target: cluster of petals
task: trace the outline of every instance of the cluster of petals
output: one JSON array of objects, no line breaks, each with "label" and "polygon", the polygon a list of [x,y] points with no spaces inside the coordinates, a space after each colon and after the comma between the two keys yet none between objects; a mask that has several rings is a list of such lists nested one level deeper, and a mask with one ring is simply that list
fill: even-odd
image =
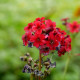
[{"label": "cluster of petals", "polygon": [[80,32],[80,23],[79,23],[76,21],[74,21],[71,23],[68,22],[69,18],[64,18],[60,20],[64,22],[63,25],[65,25],[70,32],[72,33],[76,33]]},{"label": "cluster of petals", "polygon": [[60,56],[65,54],[65,52],[69,52],[71,49],[71,39],[69,35],[67,35],[65,31],[60,29],[61,28],[56,28],[56,22],[54,22],[50,20],[45,20],[45,18],[43,17],[41,18],[36,18],[34,22],[29,23],[24,29],[25,33],[22,37],[23,43],[23,45],[27,46],[28,45],[30,47],[34,46],[39,49],[40,53],[46,55],[48,55],[49,54],[51,50],[57,50],[58,51],[58,55]]},{"label": "cluster of petals", "polygon": [[76,21],[72,22],[74,23],[68,23],[67,26],[68,30],[69,29],[71,33],[78,33],[80,30],[80,24]]}]

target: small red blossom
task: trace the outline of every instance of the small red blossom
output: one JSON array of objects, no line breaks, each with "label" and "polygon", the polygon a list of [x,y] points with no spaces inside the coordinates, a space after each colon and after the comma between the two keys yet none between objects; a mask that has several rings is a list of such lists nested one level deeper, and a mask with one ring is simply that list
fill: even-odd
[{"label": "small red blossom", "polygon": [[26,46],[27,45],[29,40],[30,40],[31,33],[26,33],[22,36],[23,44],[24,45]]},{"label": "small red blossom", "polygon": [[27,32],[32,30],[33,23],[29,23],[28,26],[25,27],[24,30],[27,31]]},{"label": "small red blossom", "polygon": [[80,30],[80,25],[77,21],[73,21],[73,23],[70,23],[68,22],[69,18],[64,18],[60,20],[63,21],[63,25],[65,25],[68,31],[70,31],[72,33],[78,33]]},{"label": "small red blossom", "polygon": [[56,27],[56,23],[51,21],[52,20],[45,20],[46,27]]},{"label": "small red blossom", "polygon": [[74,23],[68,23],[68,25],[67,26],[70,31],[70,32],[75,33],[79,32],[80,28],[80,26],[77,21],[72,22]]},{"label": "small red blossom", "polygon": [[51,47],[50,48],[50,50],[55,50],[55,49],[58,45],[58,40],[57,42],[56,37],[51,33],[53,32],[51,32],[48,37],[47,46]]},{"label": "small red blossom", "polygon": [[58,56],[64,55],[64,54],[66,51],[65,46],[61,46],[59,51],[58,52]]},{"label": "small red blossom", "polygon": [[35,21],[33,28],[32,28],[35,33],[35,31],[42,32],[43,29],[45,29],[45,25],[42,23],[38,21],[36,23]]},{"label": "small red blossom", "polygon": [[64,55],[65,52],[69,52],[71,49],[71,39],[69,35],[65,36],[67,37],[62,38],[62,40],[60,44],[60,50],[58,50],[58,54],[59,56]]},{"label": "small red blossom", "polygon": [[49,47],[45,45],[42,45],[42,47],[41,45],[39,49],[41,54],[44,53],[44,55],[48,55],[50,51]]},{"label": "small red blossom", "polygon": [[63,21],[63,25],[65,25],[65,27],[68,23],[69,18],[64,18],[60,20]]},{"label": "small red blossom", "polygon": [[66,17],[68,18],[62,18],[61,21],[66,21],[70,18]]},{"label": "small red blossom", "polygon": [[45,36],[43,34],[39,33],[35,33],[35,35],[33,35],[30,41],[34,43],[32,44],[37,47],[37,48],[42,45],[43,45],[45,41],[44,42]]},{"label": "small red blossom", "polygon": [[36,18],[36,20],[34,22],[38,21],[43,22],[44,22],[45,17],[40,17],[42,18]]},{"label": "small red blossom", "polygon": [[71,39],[69,35],[68,34],[65,38],[65,43],[66,41],[65,45],[67,45],[65,47],[67,52],[68,50],[68,53],[71,49]]},{"label": "small red blossom", "polygon": [[54,31],[50,34],[54,34],[52,35],[56,37],[54,38],[58,41],[61,41],[61,37],[62,35],[58,32],[60,31]]},{"label": "small red blossom", "polygon": [[54,30],[56,26],[56,23],[51,21],[52,20],[45,20],[46,27],[45,31],[46,29],[46,33],[48,33]]}]

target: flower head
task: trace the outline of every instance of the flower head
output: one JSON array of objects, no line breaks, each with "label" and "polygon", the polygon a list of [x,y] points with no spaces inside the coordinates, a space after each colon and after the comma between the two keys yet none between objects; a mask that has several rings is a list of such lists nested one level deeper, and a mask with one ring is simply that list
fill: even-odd
[{"label": "flower head", "polygon": [[[24,28],[25,32],[26,33],[22,36],[23,44],[26,46],[28,43],[28,47],[33,47],[34,46],[39,49],[40,53],[46,55],[48,55],[49,54],[51,50],[57,50],[58,51],[58,55],[60,56],[64,54],[66,53],[64,52],[69,52],[71,49],[71,39],[69,35],[67,37],[67,35],[65,31],[60,29],[61,28],[56,28],[56,22],[54,22],[50,20],[45,20],[45,18],[43,17],[41,18],[36,18],[36,20],[35,21],[28,24],[28,26]],[[75,21],[73,24],[70,24],[68,25],[72,30],[71,26],[72,28],[74,24],[76,27],[77,28],[75,28],[77,32],[78,28],[77,30],[78,25]],[[74,28],[72,31],[74,32]],[[66,18],[65,21],[67,20]]]},{"label": "flower head", "polygon": [[33,45],[37,47],[37,48],[42,45],[43,45],[45,41],[44,42],[45,37],[44,34],[38,33],[39,32],[35,33],[35,36],[34,34],[30,40],[32,43],[33,41]]},{"label": "flower head", "polygon": [[68,31],[70,31],[72,33],[78,33],[80,30],[80,25],[77,21],[73,21],[73,23],[70,23],[68,22],[69,18],[64,18],[60,20],[63,21],[63,25],[65,25]]},{"label": "flower head", "polygon": [[70,31],[70,32],[75,33],[79,32],[80,30],[80,26],[77,21],[72,22],[74,23],[68,23],[68,25],[67,26]]}]

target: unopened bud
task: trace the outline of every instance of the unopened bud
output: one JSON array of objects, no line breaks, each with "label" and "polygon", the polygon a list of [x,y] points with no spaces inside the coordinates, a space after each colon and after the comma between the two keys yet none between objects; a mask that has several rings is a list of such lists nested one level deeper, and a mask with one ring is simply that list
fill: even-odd
[{"label": "unopened bud", "polygon": [[22,56],[21,58],[20,56],[21,61],[27,61],[27,57],[26,56]]},{"label": "unopened bud", "polygon": [[45,76],[46,76],[50,74],[50,72],[45,70],[45,72],[44,70]]},{"label": "unopened bud", "polygon": [[24,69],[21,71],[24,73],[26,73],[26,70]]},{"label": "unopened bud", "polygon": [[28,53],[25,54],[26,56],[30,56],[30,54]]},{"label": "unopened bud", "polygon": [[49,65],[49,62],[44,62],[44,65],[47,66]]},{"label": "unopened bud", "polygon": [[32,63],[28,62],[28,65],[31,66],[31,64]]},{"label": "unopened bud", "polygon": [[42,64],[41,67],[42,69]]},{"label": "unopened bud", "polygon": [[50,66],[46,66],[46,69],[49,70]]},{"label": "unopened bud", "polygon": [[31,62],[32,61],[32,57],[29,57],[28,62]]},{"label": "unopened bud", "polygon": [[24,58],[22,57],[20,57],[21,61],[24,61]]},{"label": "unopened bud", "polygon": [[39,65],[35,63],[34,62],[34,67],[37,67]]}]

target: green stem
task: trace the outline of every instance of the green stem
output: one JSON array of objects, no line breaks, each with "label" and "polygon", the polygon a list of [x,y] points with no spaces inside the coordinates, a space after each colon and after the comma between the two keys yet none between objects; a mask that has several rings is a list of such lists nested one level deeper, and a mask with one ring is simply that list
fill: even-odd
[{"label": "green stem", "polygon": [[[67,72],[68,67],[71,57],[69,54],[68,56],[65,67],[64,71],[64,75],[63,80],[65,80],[65,76]],[[72,38],[73,42],[72,40],[72,49],[70,53],[70,55],[71,53],[73,57],[73,50],[75,42],[75,37],[77,37],[73,35]]]},{"label": "green stem", "polygon": [[67,72],[68,67],[70,59],[70,58],[69,54],[68,56],[65,67],[64,71],[64,75],[63,80],[65,80],[65,76]]},{"label": "green stem", "polygon": [[35,76],[35,80],[38,80],[38,78],[39,77]]},{"label": "green stem", "polygon": [[[41,53],[39,53],[39,71],[41,71]],[[39,80],[41,80],[41,77],[39,75]]]},{"label": "green stem", "polygon": [[30,75],[30,80],[33,80],[33,74]]}]

